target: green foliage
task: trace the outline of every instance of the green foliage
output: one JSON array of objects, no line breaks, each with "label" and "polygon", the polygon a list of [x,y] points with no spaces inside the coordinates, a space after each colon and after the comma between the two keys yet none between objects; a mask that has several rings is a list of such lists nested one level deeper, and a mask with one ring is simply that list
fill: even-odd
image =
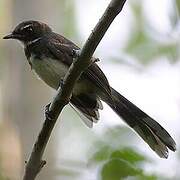
[{"label": "green foliage", "polygon": [[[143,168],[144,164],[150,162],[149,159],[139,152],[138,152],[132,147],[130,147],[130,144],[133,144],[133,138],[130,138],[129,134],[130,133],[128,128],[117,126],[118,127],[111,128],[105,131],[102,136],[99,140],[98,138],[97,140],[93,146],[97,148],[90,158],[90,162],[99,167],[101,167],[99,171],[99,179],[104,180],[118,180],[126,178],[131,177],[134,179],[141,180],[145,179],[150,180],[155,180],[158,178],[154,175],[150,175],[145,172]],[[128,141],[129,145],[122,140],[120,139],[128,139]],[[112,144],[112,138],[116,145]],[[127,133],[128,130],[129,133]]]},{"label": "green foliage", "polygon": [[172,2],[173,4],[173,11],[172,9],[170,16],[171,24],[175,29],[176,27],[176,25],[177,27],[180,20],[179,18],[180,14],[180,0],[176,0]]},{"label": "green foliage", "polygon": [[153,180],[157,179],[156,176],[152,175],[147,175],[144,171],[139,165],[143,165],[142,164],[147,162],[147,158],[144,156],[135,151],[134,149],[130,148],[124,148],[116,150],[114,150],[109,146],[104,146],[95,153],[94,154],[92,159],[91,157],[91,161],[95,161],[93,162],[98,163],[102,162],[103,163],[102,167],[100,171],[100,175],[102,180],[119,180],[127,177],[132,176],[137,179],[142,179]]},{"label": "green foliage", "polygon": [[175,3],[176,8],[177,6],[177,12],[179,16],[180,14],[180,0],[176,0]]},{"label": "green foliage", "polygon": [[124,149],[114,151],[111,155],[110,158],[115,158],[122,159],[132,164],[137,164],[135,163],[146,161],[147,159],[142,155],[138,153],[131,148],[122,148]]},{"label": "green foliage", "polygon": [[142,171],[134,166],[132,166],[129,162],[119,158],[113,158],[111,159],[103,165],[103,167],[101,171],[101,179],[104,180],[119,180],[126,177],[130,176],[134,176],[138,175],[142,173]]},{"label": "green foliage", "polygon": [[91,161],[93,161],[97,163],[97,162],[101,162],[107,160],[112,150],[111,147],[107,146],[105,146],[101,148],[96,152],[94,153],[91,159]]},{"label": "green foliage", "polygon": [[[178,40],[180,38],[175,38],[172,36],[170,36],[170,32],[166,34],[160,34],[150,25],[149,21],[145,18],[146,16],[143,12],[142,7],[143,9],[142,4],[138,3],[132,3],[131,6],[134,17],[135,25],[133,28],[133,30],[130,35],[130,38],[124,50],[125,50],[126,53],[131,55],[136,58],[143,63],[146,64],[159,57],[166,56],[171,62],[175,62],[180,59],[178,58],[180,57],[179,50],[180,44]],[[176,31],[176,25],[178,24],[179,20],[178,15],[175,10],[176,6],[175,5],[174,10],[169,17],[170,21],[171,22],[173,31]],[[177,8],[178,6],[179,0],[178,2],[177,0]]]}]

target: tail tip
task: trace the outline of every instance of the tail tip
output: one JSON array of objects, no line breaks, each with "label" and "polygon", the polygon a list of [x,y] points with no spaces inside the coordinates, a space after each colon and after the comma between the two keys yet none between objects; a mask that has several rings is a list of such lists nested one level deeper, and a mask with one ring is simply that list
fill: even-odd
[{"label": "tail tip", "polygon": [[169,149],[175,152],[177,150],[175,141],[172,145],[168,146]]}]

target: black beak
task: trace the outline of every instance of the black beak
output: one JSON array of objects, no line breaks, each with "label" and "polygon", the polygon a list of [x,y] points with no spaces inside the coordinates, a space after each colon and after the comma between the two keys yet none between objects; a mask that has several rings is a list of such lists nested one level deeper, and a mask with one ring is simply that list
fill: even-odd
[{"label": "black beak", "polygon": [[11,33],[11,34],[4,36],[3,39],[20,39],[22,37],[20,35]]},{"label": "black beak", "polygon": [[13,39],[14,38],[13,34],[11,34],[4,36],[3,39]]}]

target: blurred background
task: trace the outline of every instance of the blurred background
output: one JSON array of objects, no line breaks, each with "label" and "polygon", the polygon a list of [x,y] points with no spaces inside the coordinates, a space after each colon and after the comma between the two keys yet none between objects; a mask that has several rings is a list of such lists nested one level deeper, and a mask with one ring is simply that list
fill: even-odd
[{"label": "blurred background", "polygon": [[[180,148],[180,55],[180,0],[132,0],[126,2],[122,12],[115,20],[98,47],[95,54],[102,60],[98,63],[105,73],[113,87],[159,122],[167,129],[177,142],[177,149]],[[31,153],[32,147],[44,120],[44,108],[51,100],[55,92],[42,82],[32,73],[21,46],[15,41],[5,41],[1,38],[11,31],[21,21],[32,19],[47,23],[57,32],[72,40],[81,47],[107,6],[110,0],[93,0],[89,1],[77,0],[15,0],[0,0],[0,116],[0,180],[20,180],[23,175],[25,162]],[[129,128],[115,114],[111,109],[104,104],[104,109],[101,113],[101,120],[91,129],[87,128],[76,113],[68,105],[63,111],[49,141],[44,157],[48,163],[36,179],[41,180],[106,180],[133,179],[152,180],[158,179],[176,180],[180,179],[180,151],[178,150],[174,153],[170,152],[168,160],[161,159]]]}]

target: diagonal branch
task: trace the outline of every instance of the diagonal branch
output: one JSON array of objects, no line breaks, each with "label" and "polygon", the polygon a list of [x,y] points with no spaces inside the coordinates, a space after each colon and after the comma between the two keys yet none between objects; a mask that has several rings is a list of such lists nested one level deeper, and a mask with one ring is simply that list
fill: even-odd
[{"label": "diagonal branch", "polygon": [[94,58],[91,57],[107,30],[115,18],[121,11],[123,7],[126,0],[111,0],[111,1],[104,13],[87,40],[84,45],[80,54],[74,61],[70,67],[64,78],[63,84],[58,90],[56,95],[51,103],[49,109],[54,120],[45,119],[43,126],[35,143],[30,157],[26,165],[23,180],[34,180],[45,164],[46,163],[42,158],[45,148],[50,137],[51,133],[59,115],[64,107],[66,105],[69,103],[74,85],[80,76],[83,71],[93,62]]}]

